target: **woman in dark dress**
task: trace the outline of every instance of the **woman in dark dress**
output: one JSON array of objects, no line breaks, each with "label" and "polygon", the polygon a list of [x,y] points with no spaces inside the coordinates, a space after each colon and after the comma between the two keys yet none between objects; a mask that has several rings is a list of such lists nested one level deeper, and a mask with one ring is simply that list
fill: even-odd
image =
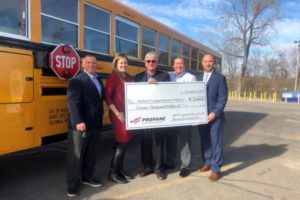
[{"label": "woman in dark dress", "polygon": [[124,86],[124,82],[130,82],[132,78],[127,72],[128,64],[128,57],[124,54],[119,54],[114,58],[113,63],[113,69],[112,73],[108,76],[105,89],[105,101],[109,108],[109,116],[113,126],[116,144],[116,148],[112,159],[109,179],[115,182],[120,183],[128,183],[132,178],[124,172],[123,167],[123,163],[126,150],[129,142],[131,138],[131,134],[126,130],[125,123],[125,118],[124,111],[125,113]]}]

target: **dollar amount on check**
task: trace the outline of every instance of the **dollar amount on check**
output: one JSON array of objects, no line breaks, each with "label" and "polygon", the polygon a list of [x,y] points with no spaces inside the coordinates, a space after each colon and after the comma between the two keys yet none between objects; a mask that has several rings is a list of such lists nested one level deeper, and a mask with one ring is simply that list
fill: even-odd
[{"label": "dollar amount on check", "polygon": [[166,127],[183,126],[207,123],[207,108],[206,87],[204,82],[191,82],[187,83],[165,82],[159,82],[155,84],[141,83],[125,83],[125,97],[126,129],[129,130]]}]

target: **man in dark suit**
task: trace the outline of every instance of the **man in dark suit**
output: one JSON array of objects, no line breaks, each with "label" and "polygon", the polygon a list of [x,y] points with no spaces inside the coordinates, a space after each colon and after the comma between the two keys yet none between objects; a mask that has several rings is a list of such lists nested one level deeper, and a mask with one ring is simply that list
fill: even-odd
[{"label": "man in dark suit", "polygon": [[67,182],[68,190],[67,195],[71,197],[73,196],[77,196],[79,185],[81,183],[95,187],[99,187],[103,185],[94,178],[94,168],[96,164],[96,159],[100,149],[98,149],[101,137],[101,133],[103,113],[103,105],[104,91],[101,79],[97,76],[96,71],[97,67],[96,58],[93,56],[88,55],[83,58],[82,63],[83,71],[79,73],[76,77],[70,80],[67,92],[68,99],[69,119],[68,147],[67,154]]},{"label": "man in dark suit", "polygon": [[199,76],[198,80],[206,82],[207,96],[207,101],[208,115],[207,119],[208,123],[204,125],[199,125],[199,132],[201,137],[201,141],[202,157],[204,164],[200,167],[199,171],[203,172],[207,171],[211,169],[211,173],[209,179],[212,183],[218,180],[223,159],[223,133],[224,111],[225,106],[227,102],[227,86],[226,79],[223,75],[219,73],[214,70],[214,59],[213,55],[209,54],[205,54],[202,60],[202,64],[204,71],[203,75]]},{"label": "man in dark suit", "polygon": [[[141,145],[142,161],[144,165],[144,170],[138,174],[143,177],[155,172],[158,179],[162,180],[166,179],[166,175],[163,171],[164,150],[165,134],[166,129],[162,128],[156,129],[146,129],[141,131]],[[153,52],[148,52],[145,56],[145,61],[146,71],[140,73],[135,76],[135,82],[146,82],[150,83],[161,82],[166,82],[171,80],[168,74],[161,71],[157,69],[157,63],[156,54]]]}]

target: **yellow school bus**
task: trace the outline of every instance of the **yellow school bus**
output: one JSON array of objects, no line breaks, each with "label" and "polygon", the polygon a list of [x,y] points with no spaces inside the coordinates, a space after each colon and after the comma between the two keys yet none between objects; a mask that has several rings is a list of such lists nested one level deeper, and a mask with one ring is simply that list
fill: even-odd
[{"label": "yellow school bus", "polygon": [[[151,50],[157,53],[160,68],[164,70],[171,70],[172,61],[175,56],[182,55],[190,72],[196,73],[201,72],[201,58],[204,53],[210,53],[216,56],[217,69],[221,69],[221,55],[212,49],[201,44],[126,6],[115,1],[108,0],[10,0],[8,1],[0,1],[0,121],[0,155],[36,147],[57,139],[61,139],[67,131],[68,113],[66,96],[67,80],[60,80],[49,66],[49,54],[59,44],[65,44],[72,45],[81,57],[87,54],[95,55],[98,61],[98,72],[104,80],[111,71],[113,56],[121,51],[129,56],[130,73],[133,75],[143,70],[143,60],[145,53]],[[104,123],[106,128],[110,127],[106,108]]]}]

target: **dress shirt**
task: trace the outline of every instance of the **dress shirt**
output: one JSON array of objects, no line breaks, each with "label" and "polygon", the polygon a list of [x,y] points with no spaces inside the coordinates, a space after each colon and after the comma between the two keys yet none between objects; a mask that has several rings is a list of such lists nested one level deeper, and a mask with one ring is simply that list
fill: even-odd
[{"label": "dress shirt", "polygon": [[151,75],[148,73],[147,74],[147,80],[150,80],[148,79],[153,78],[153,75],[155,74]]},{"label": "dress shirt", "polygon": [[212,71],[210,72],[204,72],[203,76],[203,80],[206,84],[208,82],[212,73]]},{"label": "dress shirt", "polygon": [[185,71],[184,71],[180,74],[177,75],[174,71],[172,72],[168,72],[169,76],[170,76],[170,80],[173,82],[189,82],[196,81],[196,77],[190,73]]}]

